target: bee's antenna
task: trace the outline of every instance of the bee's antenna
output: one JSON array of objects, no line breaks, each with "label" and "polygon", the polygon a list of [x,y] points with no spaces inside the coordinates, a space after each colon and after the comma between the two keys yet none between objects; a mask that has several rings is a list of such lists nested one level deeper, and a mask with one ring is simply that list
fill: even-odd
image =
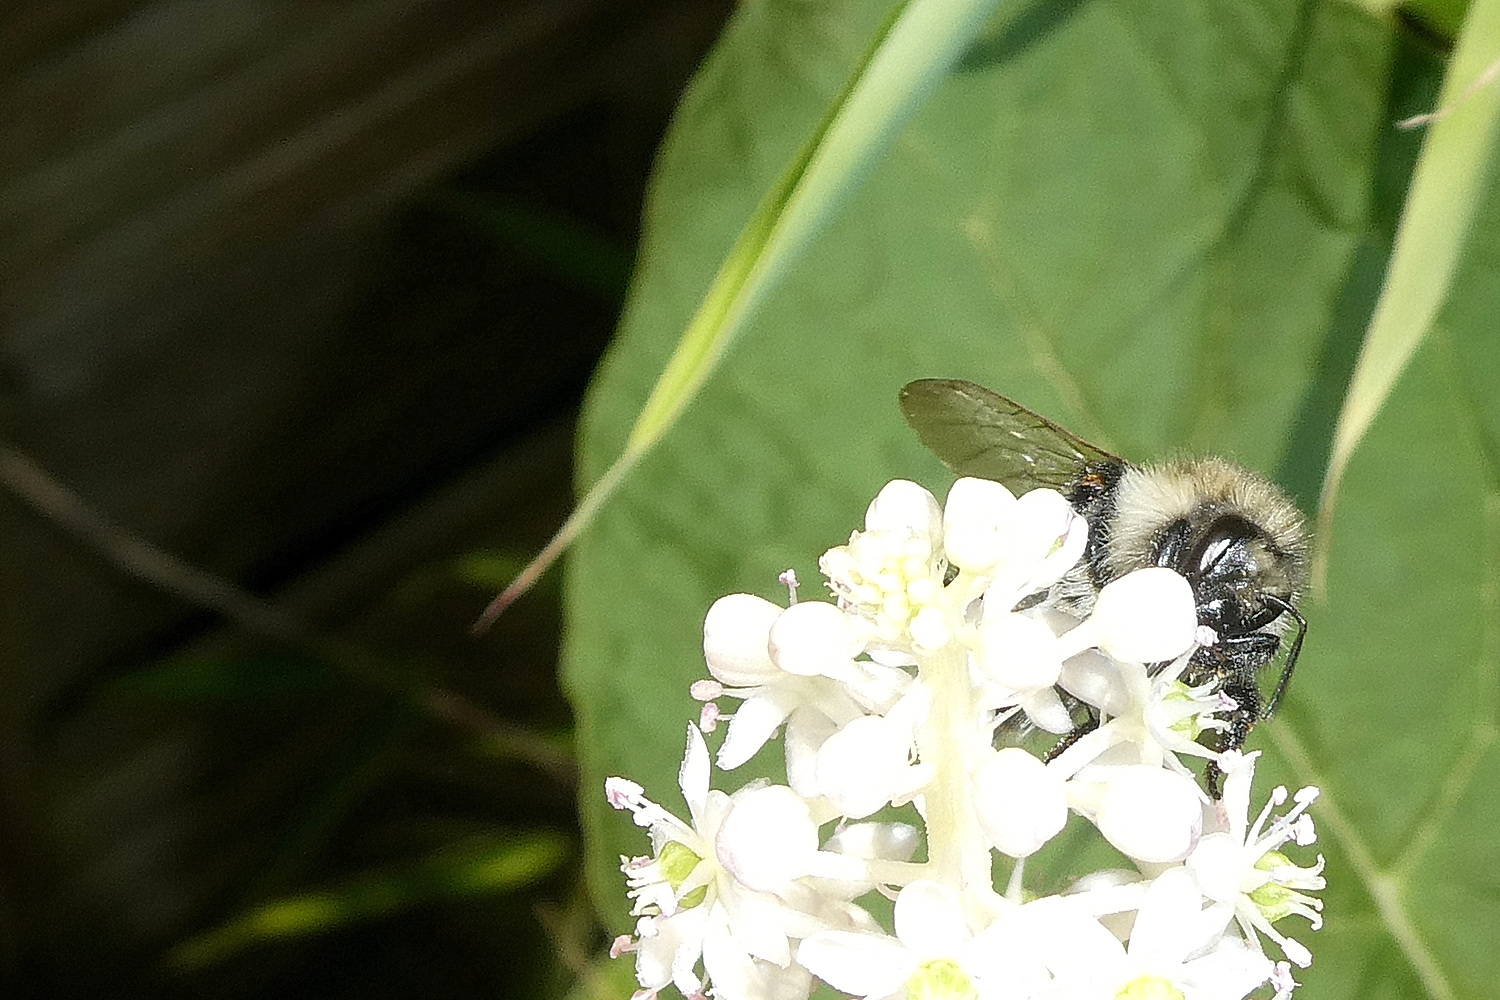
[{"label": "bee's antenna", "polygon": [[1273,595],[1263,593],[1262,598],[1263,602],[1277,609],[1282,613],[1290,615],[1297,624],[1297,633],[1290,648],[1275,689],[1261,716],[1262,720],[1271,718],[1287,688],[1299,655],[1307,628],[1306,621],[1291,604]]}]

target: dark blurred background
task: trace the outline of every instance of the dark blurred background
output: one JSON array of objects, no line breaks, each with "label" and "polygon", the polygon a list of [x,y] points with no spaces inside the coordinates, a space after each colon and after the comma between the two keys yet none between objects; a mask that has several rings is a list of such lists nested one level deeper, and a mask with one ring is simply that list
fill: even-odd
[{"label": "dark blurred background", "polygon": [[568,508],[574,411],[621,307],[650,162],[680,90],[729,14],[729,0],[18,0],[0,14],[0,319],[4,328],[0,452],[0,996],[562,996],[603,940],[580,888],[568,710],[557,687],[558,593],[550,580],[477,642],[466,629],[496,586],[542,543]]}]

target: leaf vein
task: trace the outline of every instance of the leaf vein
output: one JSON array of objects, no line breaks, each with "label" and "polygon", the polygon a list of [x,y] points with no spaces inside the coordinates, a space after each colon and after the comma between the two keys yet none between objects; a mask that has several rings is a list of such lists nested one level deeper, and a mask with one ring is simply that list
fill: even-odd
[{"label": "leaf vein", "polygon": [[1370,894],[1385,929],[1411,966],[1431,1000],[1456,1000],[1457,994],[1447,974],[1407,913],[1401,896],[1404,885],[1401,879],[1381,867],[1347,815],[1342,811],[1325,778],[1320,775],[1303,743],[1286,720],[1279,720],[1278,724],[1265,727],[1272,742],[1289,763],[1299,780],[1317,785],[1322,792],[1317,806],[1321,823],[1343,850],[1351,868]]},{"label": "leaf vein", "polygon": [[[1053,386],[1082,424],[1091,428],[1099,428],[1080,383],[1062,361],[1056,349],[1057,336],[1047,329],[1035,304],[1016,280],[1009,279],[1010,271],[980,206],[963,221],[965,236],[984,263],[984,272],[996,296],[1014,311],[1017,321],[1015,325],[1025,344],[1033,365]],[[1100,445],[1112,450],[1114,445],[1095,432]]]}]

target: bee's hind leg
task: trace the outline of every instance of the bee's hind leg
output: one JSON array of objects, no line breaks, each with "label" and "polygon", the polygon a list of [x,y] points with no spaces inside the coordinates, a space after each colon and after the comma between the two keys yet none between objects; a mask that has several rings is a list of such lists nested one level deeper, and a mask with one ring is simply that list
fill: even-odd
[{"label": "bee's hind leg", "polygon": [[1098,715],[1090,713],[1088,718],[1062,737],[1044,757],[1044,762],[1050,762],[1076,743],[1083,737],[1099,728],[1100,723]]}]

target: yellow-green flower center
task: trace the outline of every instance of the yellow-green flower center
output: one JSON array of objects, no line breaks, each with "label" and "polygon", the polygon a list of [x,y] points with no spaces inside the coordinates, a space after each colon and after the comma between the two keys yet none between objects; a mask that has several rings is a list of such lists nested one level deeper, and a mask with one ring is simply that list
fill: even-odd
[{"label": "yellow-green flower center", "polygon": [[[1196,741],[1203,731],[1199,714],[1196,710],[1172,723],[1170,729],[1190,741]],[[1189,693],[1189,687],[1180,681],[1172,681],[1161,700],[1162,706],[1172,706],[1192,703],[1194,700]]]},{"label": "yellow-green flower center", "polygon": [[936,959],[923,964],[910,976],[906,984],[909,1000],[977,1000],[978,992],[971,980],[957,963],[946,959]]},{"label": "yellow-green flower center", "polygon": [[903,537],[887,531],[854,532],[848,544],[828,550],[820,561],[820,566],[835,592],[857,611],[872,621],[877,637],[888,641],[899,639],[916,616],[936,601],[941,593],[940,565],[935,567],[930,540],[914,533]]},{"label": "yellow-green flower center", "polygon": [[[666,882],[674,890],[678,890],[702,860],[694,851],[679,842],[669,841],[663,845],[656,859]],[[679,905],[685,909],[699,905],[706,898],[707,886],[701,886],[690,892],[679,901]]]},{"label": "yellow-green flower center", "polygon": [[[1248,893],[1251,901],[1259,908],[1269,921],[1273,923],[1292,912],[1292,904],[1303,895],[1288,887],[1273,881],[1269,881]],[[1268,851],[1255,863],[1255,868],[1262,871],[1269,871],[1291,865],[1290,859],[1279,851]]]},{"label": "yellow-green flower center", "polygon": [[1137,978],[1123,986],[1116,994],[1116,1000],[1184,1000],[1184,995],[1171,981],[1159,976],[1146,975]]}]

